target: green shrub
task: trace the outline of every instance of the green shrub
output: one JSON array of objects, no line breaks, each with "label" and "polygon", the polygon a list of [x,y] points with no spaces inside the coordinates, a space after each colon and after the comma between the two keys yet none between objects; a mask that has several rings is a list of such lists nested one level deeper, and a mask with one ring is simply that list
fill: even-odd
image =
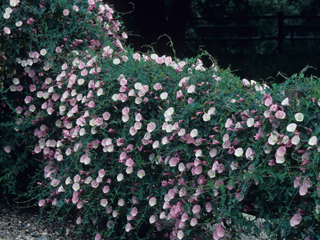
[{"label": "green shrub", "polygon": [[[271,89],[265,85],[235,77],[227,70],[220,70],[214,61],[211,68],[204,68],[199,56],[195,58],[181,60],[149,53],[140,55],[116,40],[127,36],[118,31],[119,24],[118,20],[108,18],[113,11],[106,5],[90,0],[75,13],[71,12],[72,4],[58,5],[59,1],[48,1],[44,13],[52,11],[63,30],[65,26],[62,10],[69,9],[70,14],[81,14],[73,19],[85,19],[81,24],[81,31],[66,40],[83,39],[83,43],[64,50],[60,55],[54,52],[59,42],[36,43],[38,51],[45,47],[52,56],[52,63],[42,65],[46,58],[45,54],[37,69],[52,65],[51,69],[37,80],[36,91],[28,91],[34,83],[26,76],[34,69],[32,65],[25,76],[11,70],[12,78],[24,79],[24,102],[19,103],[23,109],[17,113],[22,122],[19,126],[28,126],[25,137],[32,139],[27,147],[44,163],[44,179],[38,179],[41,189],[37,194],[39,201],[38,205],[53,216],[60,213],[74,211],[74,220],[79,226],[79,231],[91,234],[96,239],[148,239],[152,238],[189,239],[234,239],[242,232],[259,234],[263,227],[269,234],[280,234],[291,239],[316,239],[319,235],[318,217],[319,203],[318,190],[320,149],[318,145],[319,126],[320,94],[317,88],[319,81],[316,77],[305,79],[303,74],[292,76],[284,85],[273,85]],[[299,85],[305,99],[295,97],[290,100],[284,96],[286,89]],[[255,226],[254,222],[244,219],[243,212],[266,219],[262,226]],[[39,31],[53,21],[49,13],[46,21],[38,21]],[[208,237],[203,229],[208,223],[216,225]],[[86,24],[90,24],[90,42],[83,32]],[[53,24],[52,31],[48,31],[44,36],[58,36]],[[109,26],[109,36],[104,38],[104,23]],[[97,17],[101,15],[103,22],[95,25]],[[15,109],[17,103],[12,99],[9,106]],[[2,35],[7,41],[11,38],[6,35]]]}]

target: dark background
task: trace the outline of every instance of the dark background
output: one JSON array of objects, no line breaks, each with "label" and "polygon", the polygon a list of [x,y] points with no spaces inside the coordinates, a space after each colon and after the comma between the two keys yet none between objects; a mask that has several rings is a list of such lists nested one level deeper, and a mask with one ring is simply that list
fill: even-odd
[{"label": "dark background", "polygon": [[[194,57],[203,50],[207,51],[218,61],[218,65],[223,68],[229,68],[238,76],[242,78],[253,79],[257,81],[270,83],[275,82],[284,82],[284,78],[277,73],[281,72],[285,76],[290,76],[295,73],[299,73],[305,66],[310,65],[318,69],[310,69],[306,72],[307,76],[314,75],[319,76],[320,56],[320,40],[283,40],[280,49],[278,40],[250,41],[246,40],[230,41],[199,41],[193,40],[201,37],[195,26],[200,25],[221,25],[225,26],[252,25],[259,26],[260,35],[278,37],[278,19],[249,19],[245,17],[264,16],[277,16],[281,11],[284,16],[301,16],[301,18],[284,18],[283,25],[320,26],[320,19],[307,17],[314,16],[320,16],[320,1],[316,0],[221,0],[217,1],[201,0],[104,0],[122,16],[123,24],[129,36],[128,43],[137,51],[146,52],[153,49],[159,55],[175,55],[169,43],[169,38],[163,35],[168,35],[172,41],[176,56],[182,59],[186,57]],[[309,37],[320,37],[320,32],[312,30],[311,32],[298,32],[298,36]],[[241,33],[225,33],[227,37],[241,37]],[[220,36],[219,33],[208,33],[207,36]],[[210,60],[203,58],[204,64],[211,64]],[[194,18],[205,18],[200,20]]]}]

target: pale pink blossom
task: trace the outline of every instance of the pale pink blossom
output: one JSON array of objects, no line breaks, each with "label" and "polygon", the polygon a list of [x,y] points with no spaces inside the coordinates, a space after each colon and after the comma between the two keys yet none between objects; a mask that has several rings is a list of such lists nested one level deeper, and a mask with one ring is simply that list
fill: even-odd
[{"label": "pale pink blossom", "polygon": [[275,113],[275,117],[279,119],[284,119],[286,117],[286,113],[283,111],[280,110]]},{"label": "pale pink blossom", "polygon": [[154,90],[161,90],[162,88],[161,84],[160,83],[156,83],[153,87]]},{"label": "pale pink blossom", "polygon": [[97,188],[99,185],[99,183],[95,180],[94,179],[91,183],[92,188]]},{"label": "pale pink blossom", "polygon": [[179,239],[183,239],[184,237],[185,236],[183,231],[181,230],[180,229],[177,233],[177,238]]},{"label": "pale pink blossom", "polygon": [[137,172],[137,176],[140,178],[143,178],[145,175],[145,171],[144,170],[140,170]]},{"label": "pale pink blossom", "polygon": [[108,200],[104,198],[105,199],[101,199],[100,204],[102,207],[106,207],[108,203]]},{"label": "pale pink blossom", "polygon": [[281,105],[284,106],[290,106],[289,102],[289,98],[285,98],[282,102]]},{"label": "pale pink blossom", "polygon": [[243,79],[242,82],[243,86],[247,86],[246,87],[250,86],[250,82],[246,79]]},{"label": "pale pink blossom", "polygon": [[276,152],[277,156],[280,157],[284,157],[284,156],[286,153],[286,148],[282,146],[278,148]]},{"label": "pale pink blossom", "polygon": [[70,15],[69,14],[69,10],[68,9],[64,9],[63,11],[63,15],[66,16]]},{"label": "pale pink blossom", "polygon": [[130,223],[127,223],[125,227],[125,231],[128,232],[130,232],[133,228]]},{"label": "pale pink blossom", "polygon": [[195,214],[200,212],[201,210],[201,209],[200,205],[196,204],[198,205],[194,205],[192,209],[192,212]]},{"label": "pale pink blossom", "polygon": [[152,224],[156,222],[156,217],[153,215],[151,215],[149,219],[149,223]]},{"label": "pale pink blossom", "polygon": [[290,223],[291,227],[293,227],[300,224],[301,220],[302,220],[302,216],[300,214],[296,214],[290,219]]},{"label": "pale pink blossom", "polygon": [[43,199],[39,201],[38,206],[41,207],[45,206],[45,200]]},{"label": "pale pink blossom", "polygon": [[11,32],[11,31],[8,27],[4,27],[4,33],[9,35]]},{"label": "pale pink blossom", "polygon": [[278,140],[278,136],[274,134],[271,134],[268,139],[268,143],[271,145],[275,145],[275,142],[276,144]]},{"label": "pale pink blossom", "polygon": [[147,126],[147,131],[149,132],[153,132],[155,130],[156,126],[157,125],[153,122],[150,122]]},{"label": "pale pink blossom", "polygon": [[248,148],[247,149],[245,154],[247,159],[252,160],[253,160],[253,158],[255,154],[250,147]]},{"label": "pale pink blossom", "polygon": [[190,85],[187,90],[188,93],[195,93],[195,86],[194,85]]},{"label": "pale pink blossom", "polygon": [[133,53],[133,59],[136,61],[140,61],[141,55],[139,53],[135,53],[134,55]]},{"label": "pale pink blossom", "polygon": [[4,147],[5,152],[10,153],[11,151],[11,147],[7,145],[7,146]]}]

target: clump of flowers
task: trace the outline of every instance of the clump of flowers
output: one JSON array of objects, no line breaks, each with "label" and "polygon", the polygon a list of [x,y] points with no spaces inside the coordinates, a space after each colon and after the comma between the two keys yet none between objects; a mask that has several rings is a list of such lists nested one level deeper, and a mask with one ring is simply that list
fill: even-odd
[{"label": "clump of flowers", "polygon": [[[39,195],[39,206],[54,212],[61,208],[74,209],[77,213],[74,219],[81,229],[85,229],[97,239],[108,238],[130,238],[208,239],[203,233],[202,227],[209,222],[215,224],[214,229],[210,234],[211,239],[231,239],[244,230],[242,212],[262,217],[283,219],[278,224],[288,234],[295,234],[297,229],[312,238],[318,231],[313,220],[317,218],[319,170],[319,93],[311,89],[307,98],[289,101],[282,93],[284,87],[275,85],[273,89],[252,81],[240,80],[227,71],[220,70],[215,63],[207,69],[201,61],[201,57],[181,60],[152,53],[140,54],[125,46],[123,41],[128,37],[121,29],[120,23],[113,15],[113,9],[100,1],[90,0],[77,6],[65,5],[53,11],[66,23],[75,17],[80,35],[65,37],[47,47],[38,42],[26,56],[14,60],[22,74],[16,69],[8,92],[21,92],[24,98],[13,108],[22,121],[31,122],[33,127],[28,130],[36,139],[28,146],[33,154],[43,161],[44,177],[38,181],[43,190]],[[24,24],[28,27],[37,22],[37,18],[30,17]],[[272,229],[273,225],[268,219],[260,228]],[[306,204],[302,197],[309,197],[314,202]],[[7,155],[12,148],[8,145],[3,148]],[[42,7],[55,6],[53,0]],[[15,9],[8,19],[14,19]],[[247,221],[245,226],[251,226],[253,222]],[[15,130],[20,133],[19,124]],[[15,34],[19,34],[19,29],[15,29]],[[11,37],[4,35],[9,42]]]}]

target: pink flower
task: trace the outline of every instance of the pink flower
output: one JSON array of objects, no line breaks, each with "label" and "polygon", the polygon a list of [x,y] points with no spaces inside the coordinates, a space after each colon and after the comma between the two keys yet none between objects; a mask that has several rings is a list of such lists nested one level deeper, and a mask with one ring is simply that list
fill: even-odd
[{"label": "pink flower", "polygon": [[95,236],[95,240],[101,240],[102,238],[100,233],[97,233]]},{"label": "pink flower", "polygon": [[263,97],[262,102],[266,105],[264,106],[268,106],[272,105],[272,96],[271,98],[270,94],[267,94],[267,95]]},{"label": "pink flower", "polygon": [[243,86],[250,86],[250,82],[246,79],[243,79],[242,82]]},{"label": "pink flower", "polygon": [[302,220],[302,216],[300,214],[296,214],[291,218],[290,223],[291,227],[293,227],[299,224],[300,224],[301,220]]},{"label": "pink flower", "polygon": [[187,90],[188,93],[195,93],[195,86],[194,85],[190,85]]},{"label": "pink flower", "polygon": [[107,226],[109,229],[113,228],[114,224],[115,223],[111,220],[110,219],[107,223]]},{"label": "pink flower", "polygon": [[133,228],[130,223],[127,223],[125,227],[125,231],[128,232],[130,232]]},{"label": "pink flower", "polygon": [[91,101],[87,104],[89,108],[95,108],[95,102],[93,101]]},{"label": "pink flower", "polygon": [[278,148],[276,154],[278,157],[284,157],[284,156],[286,153],[286,148],[282,146]]},{"label": "pink flower", "polygon": [[70,15],[69,14],[69,10],[68,9],[64,9],[63,11],[63,15],[66,16]]},{"label": "pink flower", "polygon": [[110,113],[109,112],[105,112],[104,114],[103,112],[103,118],[106,122],[110,117]]},{"label": "pink flower", "polygon": [[179,90],[176,95],[176,99],[182,99],[184,96],[183,92],[180,90]]},{"label": "pink flower", "polygon": [[11,151],[11,147],[7,145],[7,146],[4,147],[5,152],[10,153]]},{"label": "pink flower", "polygon": [[161,90],[162,88],[161,84],[160,83],[156,83],[153,87],[154,90]]},{"label": "pink flower", "polygon": [[101,199],[100,204],[103,208],[104,207],[108,204],[108,200],[104,198],[105,199]]},{"label": "pink flower", "polygon": [[56,47],[55,51],[58,53],[61,53],[62,51],[63,50],[59,47]]},{"label": "pink flower", "polygon": [[235,126],[230,118],[228,118],[225,124],[226,129],[227,128],[231,128],[229,127]]},{"label": "pink flower", "polygon": [[94,179],[91,183],[92,188],[97,188],[99,185],[99,183],[95,180]]},{"label": "pink flower", "polygon": [[80,74],[82,75],[80,76],[87,76],[88,75],[88,71],[85,69],[83,69]]},{"label": "pink flower", "polygon": [[141,57],[139,53],[135,53],[134,55],[133,53],[133,59],[136,61],[140,61],[140,57]]},{"label": "pink flower", "polygon": [[194,214],[198,213],[202,210],[201,209],[200,205],[196,204],[198,205],[194,205],[192,211]]},{"label": "pink flower", "polygon": [[279,119],[284,119],[286,117],[286,113],[283,111],[280,110],[275,113],[275,117]]},{"label": "pink flower", "polygon": [[103,187],[103,193],[108,193],[110,190],[109,185],[108,187],[107,185]]},{"label": "pink flower", "polygon": [[207,204],[206,202],[206,210],[207,212],[211,212],[212,210],[212,205],[209,201]]},{"label": "pink flower", "polygon": [[152,122],[150,122],[147,126],[147,131],[150,132],[154,131],[156,127],[156,124]]},{"label": "pink flower", "polygon": [[250,147],[246,150],[246,153],[245,154],[247,159],[252,160],[255,154]]},{"label": "pink flower", "polygon": [[9,35],[11,32],[11,31],[8,27],[4,27],[4,33]]},{"label": "pink flower", "polygon": [[133,207],[130,213],[131,216],[134,217],[138,214],[138,209],[135,207]]},{"label": "pink flower", "polygon": [[179,158],[178,157],[174,157],[170,159],[169,163],[170,167],[174,167],[178,164],[179,160]]},{"label": "pink flower", "polygon": [[190,225],[192,226],[196,226],[198,224],[197,219],[198,218],[192,218],[190,221]]},{"label": "pink flower", "polygon": [[156,222],[156,218],[153,214],[151,217],[150,215],[149,222],[151,224],[152,224]]},{"label": "pink flower", "polygon": [[83,222],[82,221],[81,217],[78,217],[76,220],[76,224],[79,225]]},{"label": "pink flower", "polygon": [[45,206],[45,200],[43,199],[39,201],[38,206],[41,207]]},{"label": "pink flower", "polygon": [[217,233],[215,234],[219,237],[217,238],[213,238],[215,239],[219,239],[219,238],[224,236],[225,234],[225,229],[220,225],[222,224],[218,224],[216,227],[216,231],[213,233]]},{"label": "pink flower", "polygon": [[309,178],[305,178],[302,183],[303,184],[300,184],[299,194],[302,196],[306,195],[308,191],[308,188],[311,187],[311,183],[312,183],[310,179]]}]

